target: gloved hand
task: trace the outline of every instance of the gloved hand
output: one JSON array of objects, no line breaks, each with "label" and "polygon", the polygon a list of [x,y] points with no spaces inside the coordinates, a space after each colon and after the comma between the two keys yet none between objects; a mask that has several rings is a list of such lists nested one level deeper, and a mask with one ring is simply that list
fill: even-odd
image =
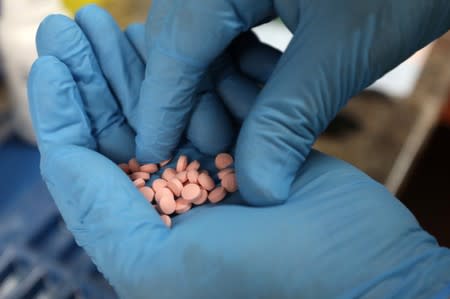
[{"label": "gloved hand", "polygon": [[[142,27],[133,26],[123,35],[108,15],[92,6],[79,13],[75,22],[60,16],[49,17],[42,25],[38,35],[38,46],[41,56],[34,65],[29,80],[30,108],[42,156],[41,167],[43,176],[69,228],[122,298],[379,298],[447,298],[450,289],[450,251],[439,247],[432,237],[422,230],[412,215],[380,185],[350,165],[314,151],[307,155],[303,166],[294,179],[289,200],[283,205],[268,207],[246,207],[240,194],[236,193],[221,204],[201,206],[173,219],[173,229],[167,229],[157,214],[121,170],[110,160],[113,156],[130,154],[134,139],[126,137],[132,129],[119,129],[132,123],[130,111],[135,102],[135,89],[139,88],[138,80],[143,74],[139,56],[143,43],[139,37]],[[211,156],[202,154],[188,140],[177,148],[176,153],[185,153],[211,170]],[[106,127],[102,122],[107,115],[113,115],[123,123],[111,122]],[[205,113],[199,121],[204,124],[209,118]],[[221,76],[233,81],[233,77]],[[258,194],[251,198],[256,202]]]},{"label": "gloved hand", "polygon": [[[446,0],[427,1],[423,0],[373,0],[369,1],[351,0],[338,1],[332,0],[215,0],[207,1],[185,0],[154,0],[146,26],[147,55],[150,62],[147,66],[141,97],[137,130],[137,156],[139,160],[157,161],[166,158],[177,145],[194,102],[192,91],[209,65],[238,35],[263,22],[279,16],[294,34],[293,39],[243,125],[236,148],[236,168],[241,192],[249,203],[256,205],[276,204],[284,201],[292,191],[291,187],[315,140],[350,98],[418,50],[445,32],[450,28],[450,2]],[[255,65],[263,62],[267,58],[263,54],[241,59],[241,72],[252,74]],[[170,135],[171,139],[166,141],[164,145],[159,144],[159,134]]]}]

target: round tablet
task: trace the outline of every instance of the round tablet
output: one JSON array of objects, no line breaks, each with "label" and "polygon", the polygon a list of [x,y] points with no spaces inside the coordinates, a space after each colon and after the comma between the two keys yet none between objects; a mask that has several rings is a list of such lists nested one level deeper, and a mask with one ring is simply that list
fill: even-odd
[{"label": "round tablet", "polygon": [[166,180],[162,179],[159,178],[159,179],[154,180],[152,184],[152,187],[155,192],[157,192],[161,189],[167,187],[167,183],[168,183]]},{"label": "round tablet", "polygon": [[186,168],[187,171],[194,170],[198,170],[200,168],[200,164],[199,161],[195,160],[190,163],[189,164]]},{"label": "round tablet", "polygon": [[152,174],[157,172],[158,170],[158,165],[153,163],[149,163],[151,164],[147,164],[140,166],[140,171],[143,172],[151,173]]},{"label": "round tablet", "polygon": [[136,159],[134,158],[133,158],[129,160],[128,164],[130,172],[138,172],[140,169],[140,165]]},{"label": "round tablet", "polygon": [[208,171],[203,169],[204,170],[200,170],[199,173],[200,174],[204,174],[209,175],[209,172]]},{"label": "round tablet", "polygon": [[146,187],[141,187],[139,190],[147,200],[148,201],[151,203],[153,201],[154,195],[155,194],[153,190],[149,187],[145,186]]},{"label": "round tablet", "polygon": [[175,200],[174,200],[173,196],[174,195],[170,196],[163,195],[159,201],[158,204],[160,209],[164,214],[169,215],[175,212],[176,204]]},{"label": "round tablet", "polygon": [[185,170],[188,164],[188,160],[187,156],[183,155],[181,155],[178,159],[176,166],[176,170],[177,172],[181,172]]},{"label": "round tablet", "polygon": [[215,159],[215,163],[216,167],[220,170],[224,169],[232,165],[234,161],[232,156],[226,153],[221,153],[217,155]]},{"label": "round tablet", "polygon": [[166,159],[168,160],[165,160],[159,163],[160,167],[163,167],[170,163],[171,159]]},{"label": "round tablet", "polygon": [[187,178],[190,183],[197,183],[199,174],[197,170],[191,170],[187,172]]},{"label": "round tablet", "polygon": [[183,188],[183,184],[175,177],[168,182],[167,186],[173,193],[176,197],[179,197]]},{"label": "round tablet", "polygon": [[167,181],[171,181],[169,180],[176,176],[177,173],[176,173],[175,169],[170,168],[166,168],[162,174],[161,177]]},{"label": "round tablet", "polygon": [[190,202],[196,201],[201,195],[201,188],[196,184],[187,184],[183,189],[181,194],[183,199],[184,199]]},{"label": "round tablet", "polygon": [[119,168],[120,168],[127,174],[131,173],[130,172],[129,165],[126,163],[120,163],[122,164],[118,164]]},{"label": "round tablet", "polygon": [[155,199],[158,203],[163,197],[166,197],[170,199],[174,200],[174,196],[171,190],[166,187],[164,188],[162,188],[157,191],[156,191],[155,195]]},{"label": "round tablet", "polygon": [[180,180],[181,183],[184,183],[188,180],[187,175],[187,171],[183,171],[178,173],[177,172],[176,177],[179,181]]},{"label": "round tablet", "polygon": [[177,214],[181,214],[185,213],[191,209],[192,205],[192,203],[184,199],[180,198],[181,199],[176,200],[176,207],[175,211]]},{"label": "round tablet", "polygon": [[171,228],[172,222],[170,217],[166,215],[161,215],[161,217],[160,215],[161,219],[165,225],[169,228]]},{"label": "round tablet", "polygon": [[153,204],[153,206],[157,212],[161,215],[164,214],[160,209],[158,204],[156,203],[157,204]]},{"label": "round tablet", "polygon": [[238,188],[236,179],[236,175],[233,173],[229,173],[225,175],[221,181],[221,185],[224,187],[227,192],[236,192]]},{"label": "round tablet", "polygon": [[145,185],[145,181],[141,178],[138,179],[133,181],[133,184],[138,188],[144,187]]},{"label": "round tablet", "polygon": [[214,181],[208,174],[204,173],[200,173],[198,177],[198,182],[202,187],[208,191],[210,191],[215,188],[215,183]]},{"label": "round tablet", "polygon": [[146,172],[142,172],[138,171],[140,172],[133,172],[130,176],[131,179],[134,180],[141,178],[141,179],[145,180],[149,180],[150,178],[150,174]]},{"label": "round tablet", "polygon": [[201,205],[205,203],[208,198],[208,192],[206,190],[202,189],[201,191],[201,195],[198,199],[193,202],[194,205]]},{"label": "round tablet", "polygon": [[219,180],[222,180],[223,178],[226,174],[234,172],[235,171],[231,168],[228,168],[221,170],[217,173],[217,178],[218,176]]},{"label": "round tablet", "polygon": [[221,201],[225,198],[226,194],[226,189],[221,186],[214,189],[214,190],[209,193],[208,198],[211,203],[215,204]]}]

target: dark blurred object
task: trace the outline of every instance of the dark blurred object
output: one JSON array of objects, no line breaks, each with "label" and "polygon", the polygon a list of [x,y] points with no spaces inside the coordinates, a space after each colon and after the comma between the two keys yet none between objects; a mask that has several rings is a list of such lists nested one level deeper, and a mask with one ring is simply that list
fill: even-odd
[{"label": "dark blurred object", "polygon": [[6,93],[5,88],[3,82],[3,77],[1,77],[0,80],[0,144],[7,138],[10,133],[12,129],[11,112],[11,106],[5,94]]},{"label": "dark blurred object", "polygon": [[441,125],[436,128],[432,135],[428,144],[414,165],[410,173],[398,195],[404,203],[415,215],[423,227],[437,238],[441,245],[450,247],[450,189],[448,184],[450,181],[450,91],[447,103],[444,107],[441,119]]},{"label": "dark blurred object", "polygon": [[364,171],[377,181],[385,183],[410,131],[414,124],[418,112],[416,107],[400,102],[394,101],[379,93],[365,91],[360,94],[350,101],[346,108],[341,112],[317,142],[315,147],[331,155],[347,161]]},{"label": "dark blurred object", "polygon": [[358,121],[353,115],[346,113],[341,113],[332,121],[326,130],[323,134],[325,136],[331,136],[336,138],[342,138],[358,131],[361,130],[361,125]]},{"label": "dark blurred object", "polygon": [[12,138],[0,146],[0,292],[0,298],[17,299],[37,298],[56,299],[82,299],[99,298],[110,299],[117,298],[113,290],[102,276],[82,249],[76,245],[71,233],[68,231],[41,178],[39,168],[39,153],[35,147],[28,145],[16,138]]},{"label": "dark blurred object", "polygon": [[396,194],[408,176],[412,166],[422,149],[426,146],[431,134],[439,122],[442,111],[446,103],[450,82],[450,33],[435,42],[414,90],[410,98],[400,99],[392,99],[381,93],[365,91],[353,98],[320,138],[316,142],[315,147],[321,151],[344,160],[354,165],[381,183],[385,184],[390,191]]},{"label": "dark blurred object", "polygon": [[408,178],[404,184],[398,195],[402,201],[414,214],[425,229],[437,238],[441,245],[450,247],[450,188],[449,184],[450,180],[450,126],[446,125],[440,125],[434,132],[427,146],[413,167]]},{"label": "dark blurred object", "polygon": [[[450,189],[447,185],[450,181],[450,99],[447,104],[450,87],[450,34],[446,34],[435,43],[411,97],[399,100],[389,98],[382,94],[364,92],[355,97],[343,110],[322,136],[318,140],[315,147],[323,152],[342,159],[354,165],[387,187],[393,193],[411,210],[425,229],[436,237],[441,245],[450,247]],[[438,125],[443,118],[444,124]]]},{"label": "dark blurred object", "polygon": [[444,108],[443,111],[442,115],[441,120],[444,126],[445,125],[446,125],[450,127],[450,95],[449,95],[447,103]]}]

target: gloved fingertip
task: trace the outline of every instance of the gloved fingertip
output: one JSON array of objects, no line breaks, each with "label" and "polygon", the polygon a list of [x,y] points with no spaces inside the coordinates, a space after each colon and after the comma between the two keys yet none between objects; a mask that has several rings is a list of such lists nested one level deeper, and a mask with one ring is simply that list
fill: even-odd
[{"label": "gloved fingertip", "polygon": [[201,95],[191,115],[187,130],[187,137],[200,152],[210,155],[215,155],[226,150],[230,147],[234,140],[235,135],[231,119],[219,98],[214,94],[209,92]]},{"label": "gloved fingertip", "polygon": [[[50,56],[42,56],[35,60],[30,70],[29,77],[31,79],[36,76],[38,76],[42,72],[44,67],[47,67],[49,64],[52,65],[54,64],[59,66],[60,62],[56,57]],[[32,83],[35,81],[31,80],[29,80],[28,83]]]},{"label": "gloved fingertip", "polygon": [[[117,163],[125,163],[134,157],[136,149],[134,139],[135,134],[125,121],[124,123],[114,125],[110,127],[101,134],[98,137],[98,151],[113,161]],[[120,142],[120,146],[116,146],[118,142]]]},{"label": "gloved fingertip", "polygon": [[96,4],[94,3],[91,4],[88,4],[80,8],[75,14],[75,19],[82,17],[83,17],[84,14],[87,13],[94,11],[103,11],[105,10]]},{"label": "gloved fingertip", "polygon": [[236,71],[232,71],[227,77],[219,79],[216,83],[217,91],[232,116],[241,124],[247,116],[254,104],[260,91],[259,87],[253,81]]},{"label": "gloved fingertip", "polygon": [[241,154],[236,154],[236,161],[235,163],[237,179],[240,192],[247,203],[253,206],[270,206],[283,204],[288,198],[292,181],[290,180],[286,180],[269,171],[265,171],[261,168],[265,167],[264,163],[253,163],[242,159],[248,158]]},{"label": "gloved fingertip", "polygon": [[91,130],[89,121],[81,108],[82,104],[81,98],[76,85],[70,72],[66,65],[53,56],[41,56],[33,65],[29,76],[28,87],[28,94],[30,105],[30,112],[33,122],[33,126],[36,133],[39,146],[41,149],[48,144],[72,144],[94,148],[95,142],[90,134]]},{"label": "gloved fingertip", "polygon": [[36,38],[36,43],[37,49],[39,56],[50,55],[52,50],[57,47],[54,40],[63,41],[65,37],[73,39],[73,35],[69,34],[62,34],[76,27],[76,25],[73,20],[68,17],[64,15],[57,14],[53,14],[46,17],[41,23],[37,31]]},{"label": "gloved fingertip", "polygon": [[77,23],[93,23],[95,22],[99,28],[102,28],[101,24],[103,23],[107,23],[107,24],[113,21],[113,19],[111,15],[104,9],[95,4],[92,4],[85,6],[76,12],[75,19]]},{"label": "gloved fingertip", "polygon": [[296,170],[298,167],[295,160],[288,151],[280,150],[277,146],[272,137],[273,133],[267,128],[262,126],[257,122],[248,122],[246,121],[241,129],[236,148],[235,156],[236,160],[235,164],[238,183],[240,191],[244,198],[249,204],[257,206],[267,206],[281,204],[287,200],[290,192],[292,183],[295,177]]},{"label": "gloved fingertip", "polygon": [[146,138],[143,138],[137,133],[135,140],[136,148],[136,159],[141,163],[158,163],[172,158],[172,153],[168,151],[164,150],[160,150],[156,147],[152,146],[147,146],[146,142],[141,141]]},{"label": "gloved fingertip", "polygon": [[270,172],[261,171],[262,165],[261,164],[257,165],[248,162],[240,162],[247,157],[237,154],[235,166],[239,189],[245,201],[252,206],[270,206],[282,204],[287,200],[292,180],[285,180]]},{"label": "gloved fingertip", "polygon": [[[125,30],[127,32],[132,32],[133,34],[140,33],[144,33],[145,35],[145,29],[144,24],[135,22],[137,23],[133,23],[129,24]],[[144,36],[141,37],[144,38]]]},{"label": "gloved fingertip", "polygon": [[157,49],[152,49],[147,53],[148,65],[147,63],[146,75],[141,87],[139,101],[136,108],[137,114],[136,136],[137,156],[141,158],[140,162],[153,163],[165,160],[169,157],[172,151],[176,149],[187,126],[192,109],[195,105],[194,96],[197,87],[203,76],[205,70],[202,68],[198,68],[177,57],[172,57],[166,53],[161,52]]}]

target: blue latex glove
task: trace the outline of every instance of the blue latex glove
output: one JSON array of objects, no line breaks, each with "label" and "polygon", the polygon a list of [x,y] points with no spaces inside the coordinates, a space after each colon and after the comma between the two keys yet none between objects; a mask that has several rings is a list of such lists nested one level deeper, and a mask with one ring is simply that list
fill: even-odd
[{"label": "blue latex glove", "polygon": [[[61,16],[51,17],[44,21],[40,27],[37,36],[37,45],[39,56],[54,56],[70,68],[74,81],[78,84],[80,95],[88,117],[89,126],[99,152],[106,155],[116,162],[125,162],[135,155],[135,147],[136,113],[139,92],[144,75],[145,66],[144,62],[143,49],[136,49],[131,42],[138,33],[142,45],[144,40],[142,26],[136,31],[132,26],[127,34],[123,34],[107,13],[99,9],[92,8],[99,18],[98,22],[84,18],[83,13],[77,14],[77,25],[71,20]],[[189,123],[186,136],[192,143],[204,153],[211,154],[225,150],[233,144],[235,135],[231,121],[222,102],[216,93],[209,79],[205,78],[196,93],[196,105]],[[205,126],[205,121],[212,125]],[[88,39],[92,41],[102,41],[90,43]]]},{"label": "blue latex glove", "polygon": [[[236,149],[236,167],[242,194],[249,203],[259,205],[280,203],[288,198],[297,173],[308,155],[315,140],[350,98],[418,50],[450,29],[450,1],[446,0],[373,0],[369,1],[353,0],[336,1],[332,0],[212,0],[208,1],[184,0],[154,0],[150,11],[146,28],[147,56],[150,62],[146,69],[146,78],[142,88],[137,131],[137,157],[141,160],[157,161],[168,157],[177,144],[195,100],[192,92],[210,63],[241,33],[278,15],[293,33],[294,37],[246,120],[240,133]],[[264,61],[264,55],[256,55],[242,60],[241,71],[252,75],[255,65]],[[170,136],[171,140],[161,145],[159,135]]]},{"label": "blue latex glove", "polygon": [[[301,169],[294,179],[289,200],[283,205],[268,207],[251,207],[245,205],[239,192],[228,198],[222,204],[201,206],[173,219],[173,227],[170,231],[162,223],[158,215],[120,169],[110,160],[112,156],[134,146],[132,138],[114,139],[100,146],[102,138],[123,135],[114,133],[96,134],[102,116],[111,112],[107,107],[124,107],[113,112],[117,119],[127,119],[126,104],[135,99],[126,95],[139,85],[134,80],[137,57],[142,50],[142,27],[134,26],[128,29],[126,34],[121,33],[109,16],[93,6],[77,14],[76,23],[59,16],[48,18],[41,27],[38,38],[39,53],[51,48],[55,51],[52,56],[41,56],[34,65],[29,78],[30,108],[42,157],[41,166],[43,176],[69,228],[122,298],[419,298],[447,298],[450,291],[450,251],[439,247],[432,237],[422,230],[408,210],[380,185],[350,165],[314,151],[307,156]],[[201,153],[187,140],[175,151],[199,160],[212,172],[212,157]],[[237,92],[225,89],[233,83],[220,83],[223,95]],[[232,71],[228,67],[229,75],[217,76],[233,81]],[[103,130],[120,126],[114,123]],[[260,78],[265,77],[261,67]]]}]

